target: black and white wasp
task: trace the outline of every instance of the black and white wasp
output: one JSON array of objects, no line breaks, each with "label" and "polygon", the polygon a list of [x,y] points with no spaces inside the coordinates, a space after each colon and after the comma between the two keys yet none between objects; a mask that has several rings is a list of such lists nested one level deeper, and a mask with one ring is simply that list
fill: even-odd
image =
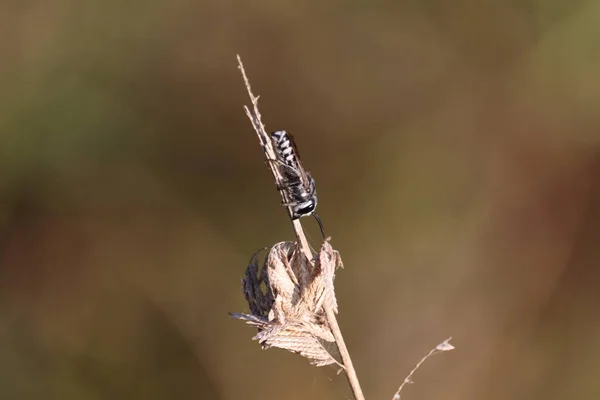
[{"label": "black and white wasp", "polygon": [[284,205],[290,207],[292,212],[292,219],[298,219],[305,216],[313,215],[319,224],[322,233],[325,238],[323,226],[321,220],[315,212],[317,204],[317,196],[316,192],[315,181],[309,172],[304,169],[298,150],[292,135],[284,130],[272,132],[271,137],[277,157],[275,161],[278,168],[283,178],[283,182],[279,183],[278,188],[280,190],[286,191],[289,203]]}]

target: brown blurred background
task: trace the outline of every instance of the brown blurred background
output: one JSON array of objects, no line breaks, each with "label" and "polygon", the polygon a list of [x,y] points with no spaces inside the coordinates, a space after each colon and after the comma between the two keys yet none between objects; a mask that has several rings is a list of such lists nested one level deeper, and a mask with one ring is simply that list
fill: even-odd
[{"label": "brown blurred background", "polygon": [[[403,393],[405,399],[600,399],[600,277],[598,272],[600,227],[600,2],[563,0],[489,1],[263,1],[4,0],[0,5],[0,399],[349,399],[345,378],[333,368],[313,368],[306,360],[278,349],[263,351],[250,339],[255,330],[229,318],[227,311],[248,311],[239,287],[248,258],[256,249],[293,236],[242,105],[249,103],[234,58],[239,52],[261,103],[267,129],[286,129],[294,133],[305,162],[317,180],[320,214],[347,267],[337,275],[340,322],[368,399],[388,399],[421,356],[450,335],[458,350],[430,359]],[[315,222],[304,220],[314,244],[319,244]]]}]

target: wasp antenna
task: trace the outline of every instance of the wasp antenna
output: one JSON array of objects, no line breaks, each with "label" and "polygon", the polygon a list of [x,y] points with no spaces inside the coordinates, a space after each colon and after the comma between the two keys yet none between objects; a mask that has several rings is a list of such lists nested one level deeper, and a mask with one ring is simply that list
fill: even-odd
[{"label": "wasp antenna", "polygon": [[324,230],[324,227],[322,221],[319,216],[315,213],[313,215],[316,220],[317,221],[322,235],[325,240],[326,237]]}]

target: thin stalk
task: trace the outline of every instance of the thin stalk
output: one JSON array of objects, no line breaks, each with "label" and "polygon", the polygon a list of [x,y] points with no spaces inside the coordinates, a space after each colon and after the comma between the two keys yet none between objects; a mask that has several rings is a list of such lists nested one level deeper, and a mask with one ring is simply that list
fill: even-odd
[{"label": "thin stalk", "polygon": [[[253,95],[250,84],[244,69],[240,56],[237,56],[239,68],[242,74],[252,105],[252,112],[248,107],[244,106],[245,112],[252,123],[255,131],[263,147],[268,164],[276,182],[281,182],[280,171],[269,161],[277,158],[271,142],[263,124],[261,119],[261,115],[258,108],[258,96]],[[355,369],[348,351],[342,334],[338,324],[335,312],[330,305],[324,305],[325,313],[331,330],[339,350],[346,375],[356,400],[365,400]],[[288,207],[288,215],[292,222],[297,241],[308,261],[314,259],[300,221],[292,219],[292,210]],[[282,198],[284,204],[291,204],[285,191],[280,191]]]}]

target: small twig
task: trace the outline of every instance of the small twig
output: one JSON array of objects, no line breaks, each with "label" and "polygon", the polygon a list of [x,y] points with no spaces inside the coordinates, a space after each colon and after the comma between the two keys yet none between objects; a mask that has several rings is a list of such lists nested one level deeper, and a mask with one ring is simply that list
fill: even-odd
[{"label": "small twig", "polygon": [[[348,351],[336,318],[335,311],[328,305],[324,305],[325,311],[330,328],[334,337],[342,359],[347,378],[354,394],[355,400],[364,400],[364,396],[350,356]],[[272,160],[277,158],[271,142],[263,124],[261,119],[261,115],[258,108],[258,96],[253,95],[250,84],[244,69],[240,56],[237,57],[239,68],[241,72],[251,101],[253,106],[253,113],[248,107],[244,106],[245,111],[253,126],[265,151],[266,156]],[[313,259],[313,255],[299,220],[292,218],[292,211],[288,206],[288,214],[292,222],[297,239],[304,254],[309,262]],[[273,167],[272,163],[268,162],[276,182],[280,182],[282,178],[278,169]],[[280,190],[284,204],[290,203],[285,192]]]},{"label": "small twig", "polygon": [[455,347],[448,342],[452,339],[451,337],[439,344],[420,360],[407,376],[399,387],[397,391],[393,396],[393,400],[400,400],[400,393],[405,385],[413,382],[411,378],[414,374],[427,359],[432,356],[441,352],[453,350]]}]

